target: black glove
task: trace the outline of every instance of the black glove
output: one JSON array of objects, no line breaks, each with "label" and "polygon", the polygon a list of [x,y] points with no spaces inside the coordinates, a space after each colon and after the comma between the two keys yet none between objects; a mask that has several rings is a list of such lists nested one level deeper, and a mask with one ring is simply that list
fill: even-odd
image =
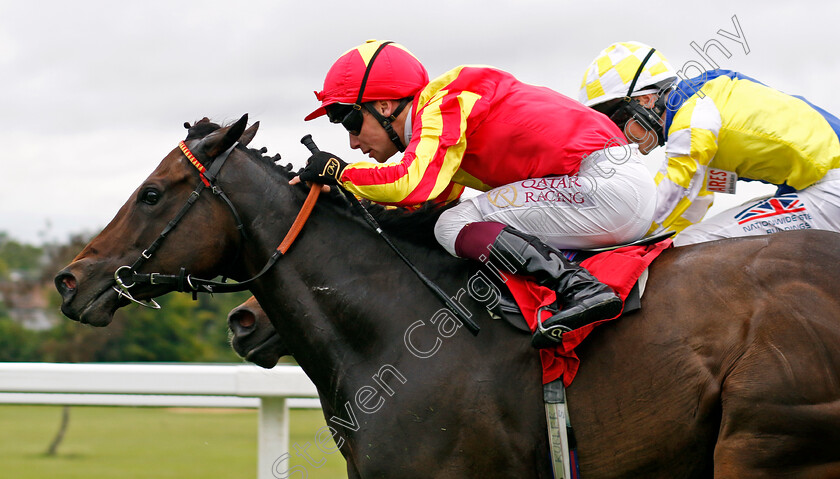
[{"label": "black glove", "polygon": [[311,156],[308,160],[306,166],[300,173],[300,179],[304,181],[313,182],[324,184],[338,184],[342,173],[347,165],[347,163],[331,153],[320,151]]}]

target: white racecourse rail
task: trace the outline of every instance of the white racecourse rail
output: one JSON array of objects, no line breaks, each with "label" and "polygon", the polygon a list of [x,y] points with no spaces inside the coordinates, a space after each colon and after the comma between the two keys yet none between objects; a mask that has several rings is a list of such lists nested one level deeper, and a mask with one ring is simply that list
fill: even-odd
[{"label": "white racecourse rail", "polygon": [[274,478],[273,469],[274,462],[289,450],[289,406],[320,407],[318,402],[288,398],[318,398],[316,387],[298,366],[278,366],[267,370],[251,365],[143,364],[88,363],[82,364],[48,363],[0,363],[0,402],[19,404],[57,404],[141,406],[246,407],[259,407],[258,456],[258,479]]}]

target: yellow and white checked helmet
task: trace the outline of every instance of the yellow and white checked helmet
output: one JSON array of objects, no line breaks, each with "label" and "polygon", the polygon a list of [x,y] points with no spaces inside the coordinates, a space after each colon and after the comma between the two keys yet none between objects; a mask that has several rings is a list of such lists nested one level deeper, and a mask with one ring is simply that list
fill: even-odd
[{"label": "yellow and white checked helmet", "polygon": [[579,93],[579,102],[591,107],[615,99],[627,97],[631,85],[638,71],[638,77],[632,91],[632,96],[656,92],[662,87],[671,83],[676,79],[676,72],[661,52],[655,50],[639,73],[639,67],[653,48],[640,42],[629,41],[614,43],[603,50],[589,66],[584,74]]}]

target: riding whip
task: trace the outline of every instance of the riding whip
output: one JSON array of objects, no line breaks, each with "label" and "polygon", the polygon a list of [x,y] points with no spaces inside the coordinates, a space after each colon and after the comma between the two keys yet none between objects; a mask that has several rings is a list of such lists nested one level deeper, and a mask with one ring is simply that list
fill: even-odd
[{"label": "riding whip", "polygon": [[[355,195],[338,185],[340,190],[348,200],[353,207],[360,213],[365,220],[388,245],[418,277],[447,307],[467,328],[473,335],[477,335],[480,330],[479,326],[465,314],[460,305],[455,304],[451,297],[446,293],[415,266],[397,247],[384,232],[378,223],[362,204]],[[312,139],[311,135],[307,134],[301,139],[301,143],[307,147],[313,155],[320,151]]]}]

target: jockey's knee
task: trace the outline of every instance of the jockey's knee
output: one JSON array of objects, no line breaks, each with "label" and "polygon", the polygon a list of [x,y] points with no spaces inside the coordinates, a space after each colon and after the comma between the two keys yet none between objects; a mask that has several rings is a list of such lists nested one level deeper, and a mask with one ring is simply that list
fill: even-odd
[{"label": "jockey's knee", "polygon": [[451,209],[441,214],[436,223],[434,229],[435,236],[440,245],[453,256],[457,256],[455,249],[455,244],[459,233],[465,225],[459,221],[455,221],[456,218],[447,217],[453,215],[447,215],[453,210]]},{"label": "jockey's knee", "polygon": [[467,224],[475,222],[483,221],[482,217],[479,211],[471,201],[464,201],[459,204],[443,212],[438,219],[434,228],[434,233],[437,240],[445,250],[454,256],[458,256],[455,245],[460,232]]}]

